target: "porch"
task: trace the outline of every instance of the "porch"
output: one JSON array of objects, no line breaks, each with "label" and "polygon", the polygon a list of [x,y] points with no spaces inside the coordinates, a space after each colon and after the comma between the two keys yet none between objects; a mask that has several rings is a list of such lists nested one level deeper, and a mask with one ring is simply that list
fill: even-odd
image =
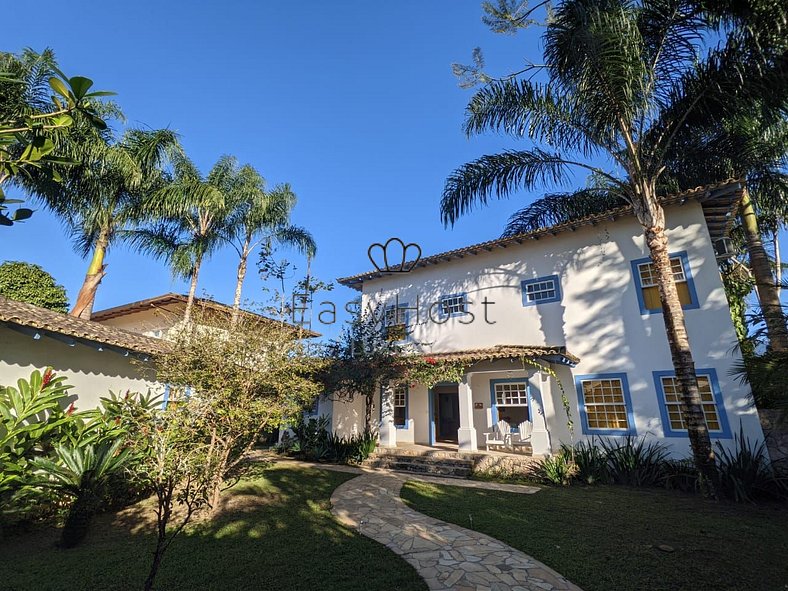
[{"label": "porch", "polygon": [[556,418],[561,405],[559,388],[554,379],[556,371],[564,371],[571,380],[568,368],[578,361],[559,347],[528,347],[500,346],[491,349],[432,355],[434,359],[460,360],[467,363],[467,370],[459,383],[440,383],[429,386],[422,384],[391,383],[382,387],[380,393],[380,448],[396,449],[404,455],[441,457],[444,453],[481,454],[491,456],[545,456],[566,436],[562,431],[567,422]]}]

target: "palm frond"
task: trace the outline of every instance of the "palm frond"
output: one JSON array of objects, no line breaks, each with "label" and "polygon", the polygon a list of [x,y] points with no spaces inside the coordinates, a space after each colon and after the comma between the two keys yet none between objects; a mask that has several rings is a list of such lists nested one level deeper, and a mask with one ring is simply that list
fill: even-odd
[{"label": "palm frond", "polygon": [[477,205],[486,205],[493,196],[499,199],[506,198],[517,189],[529,190],[539,185],[559,185],[569,181],[568,168],[572,164],[559,155],[536,148],[529,151],[508,151],[498,154],[484,156],[455,170],[446,181],[440,206],[442,222],[447,225],[453,224],[463,215],[469,212]]},{"label": "palm frond", "polygon": [[618,194],[607,189],[590,188],[570,193],[550,194],[536,200],[512,215],[509,220],[502,236],[506,237],[531,232],[563,223],[606,212],[612,209],[626,205],[627,201]]}]

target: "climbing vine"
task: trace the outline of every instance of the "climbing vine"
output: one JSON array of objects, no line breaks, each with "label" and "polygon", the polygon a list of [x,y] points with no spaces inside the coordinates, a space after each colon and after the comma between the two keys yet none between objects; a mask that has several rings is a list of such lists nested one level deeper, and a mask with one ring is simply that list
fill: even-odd
[{"label": "climbing vine", "polygon": [[406,358],[404,371],[405,379],[411,384],[416,383],[425,384],[429,389],[442,382],[457,383],[461,383],[467,370],[466,364],[462,361],[450,360],[439,360],[432,357],[416,357]]},{"label": "climbing vine", "polygon": [[543,365],[531,359],[525,357],[521,357],[524,371],[527,364],[550,376],[555,380],[559,388],[561,397],[562,404],[567,420],[567,425],[570,435],[570,442],[573,446],[574,434],[574,422],[572,416],[570,403],[560,379],[555,371],[551,368],[549,366]]}]

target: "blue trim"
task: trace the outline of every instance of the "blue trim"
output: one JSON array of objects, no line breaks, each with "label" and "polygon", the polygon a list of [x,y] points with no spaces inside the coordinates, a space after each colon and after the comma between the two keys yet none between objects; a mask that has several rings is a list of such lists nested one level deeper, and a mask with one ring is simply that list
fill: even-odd
[{"label": "blue trim", "polygon": [[[712,367],[708,369],[696,369],[696,375],[708,377],[710,383],[721,429],[717,431],[708,430],[710,438],[731,439],[732,435],[723,399],[716,372]],[[675,371],[670,370],[652,372],[654,380],[663,427],[664,437],[677,437],[688,438],[688,431],[672,429],[667,411],[661,377],[675,377]]]},{"label": "blue trim", "polygon": [[434,409],[434,393],[432,388],[428,388],[428,413],[429,427],[428,442],[431,447],[435,444],[435,438],[436,434],[435,432]]},{"label": "blue trim", "polygon": [[[407,430],[408,426],[409,414],[409,385],[404,383],[405,391],[405,416],[404,421],[405,421],[404,425],[397,425],[395,422],[395,428],[398,429]],[[393,408],[397,408],[394,405]]]},{"label": "blue trim", "polygon": [[526,395],[528,414],[528,420],[533,420],[531,405],[531,384],[529,378],[527,377],[520,378],[491,379],[490,382],[492,427],[494,427],[498,422],[498,409],[497,400],[495,394],[495,385],[499,383],[512,383],[525,382],[526,386]]},{"label": "blue trim", "polygon": [[[405,338],[391,342],[400,343],[406,342],[410,338],[410,333],[408,329],[410,317],[410,309],[407,302],[401,303],[397,300],[397,304],[389,304],[384,307],[384,314],[383,318],[384,322],[384,327],[386,331],[386,339],[387,337],[388,325],[386,322],[386,311],[393,309],[405,309],[405,316],[404,320],[405,334]],[[399,319],[399,312],[397,312],[395,319]]]},{"label": "blue trim", "polygon": [[[682,264],[690,298],[690,303],[682,306],[683,310],[699,309],[700,306],[689,262],[688,256],[686,250],[668,254],[669,258],[680,258]],[[641,315],[662,314],[662,308],[650,309],[646,308],[642,292],[643,288],[641,282],[638,266],[645,263],[649,263],[653,262],[651,256],[631,261],[631,268],[636,290],[636,294]]]},{"label": "blue trim", "polygon": [[161,406],[161,410],[167,409],[166,408],[168,404],[170,393],[170,387],[168,383],[167,385],[166,383]]},{"label": "blue trim", "polygon": [[[627,377],[626,373],[601,373],[599,374],[593,374],[579,375],[575,377],[575,381],[582,432],[587,435],[625,436],[630,435],[637,435],[632,404]],[[619,379],[622,384],[625,406],[627,411],[628,429],[593,429],[588,426],[588,419],[585,406],[582,385],[582,381],[599,380],[604,379]]]},{"label": "blue trim", "polygon": [[[438,315],[440,319],[447,319],[453,317],[464,316],[468,314],[468,302],[467,293],[463,292],[453,294],[443,295],[439,297],[438,306]],[[462,298],[463,304],[463,311],[459,312],[455,312],[448,314],[444,314],[442,304],[444,300],[450,299],[451,298]]]},{"label": "blue trim", "polygon": [[[550,275],[521,281],[521,290],[522,302],[524,307],[535,306],[547,303],[556,302],[560,302],[562,296],[560,282],[558,275]],[[546,281],[551,281],[554,283],[555,291],[555,296],[551,298],[543,299],[536,301],[528,301],[526,294],[526,286],[532,284]]]}]

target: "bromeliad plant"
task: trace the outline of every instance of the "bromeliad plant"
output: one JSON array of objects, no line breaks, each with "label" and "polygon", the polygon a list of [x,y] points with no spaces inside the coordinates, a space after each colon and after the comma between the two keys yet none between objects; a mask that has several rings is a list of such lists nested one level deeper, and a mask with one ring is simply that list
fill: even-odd
[{"label": "bromeliad plant", "polygon": [[35,468],[35,476],[30,485],[36,488],[51,491],[68,497],[72,500],[61,536],[61,545],[65,548],[74,547],[82,541],[87,533],[91,520],[101,506],[103,497],[111,476],[123,468],[129,457],[128,450],[121,449],[124,440],[118,439],[113,442],[105,442],[72,448],[61,445],[56,446],[53,458],[34,458],[31,463]]}]

